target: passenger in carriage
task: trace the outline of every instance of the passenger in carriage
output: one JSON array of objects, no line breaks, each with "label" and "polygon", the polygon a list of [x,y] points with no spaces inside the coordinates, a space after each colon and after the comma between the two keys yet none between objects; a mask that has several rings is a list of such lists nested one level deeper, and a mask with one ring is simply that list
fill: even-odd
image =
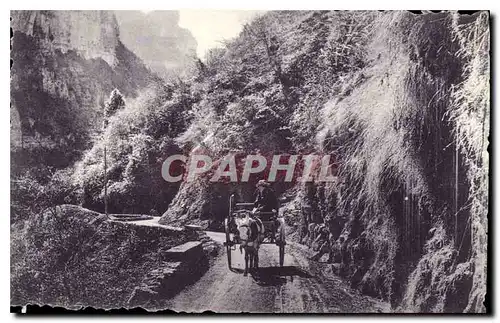
[{"label": "passenger in carriage", "polygon": [[[261,212],[277,212],[279,207],[279,203],[275,193],[273,189],[271,188],[269,183],[264,180],[260,180],[257,184],[257,189],[255,193],[255,197],[254,206],[255,207],[254,211]],[[265,220],[267,219],[262,219]]]}]

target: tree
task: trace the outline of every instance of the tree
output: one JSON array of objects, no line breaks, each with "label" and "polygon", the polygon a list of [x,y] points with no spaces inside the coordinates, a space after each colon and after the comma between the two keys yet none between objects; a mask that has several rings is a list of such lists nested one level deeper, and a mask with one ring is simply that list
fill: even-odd
[{"label": "tree", "polygon": [[280,43],[277,36],[272,33],[271,27],[267,26],[264,19],[257,19],[251,24],[245,24],[243,29],[246,34],[258,44],[260,44],[264,47],[268,62],[272,69],[275,76],[281,84],[283,96],[285,97],[285,101],[288,101],[289,89],[281,68],[281,61],[282,59],[279,53]]},{"label": "tree", "polygon": [[107,126],[107,122],[108,118],[112,116],[119,110],[124,108],[125,106],[125,101],[123,97],[123,96],[118,89],[114,89],[111,93],[108,101],[105,105],[104,109],[105,127]]},{"label": "tree", "polygon": [[[125,108],[125,101],[122,95],[118,89],[114,89],[111,93],[109,100],[105,105],[104,110],[104,131],[108,124],[108,118],[115,114],[119,110]],[[104,190],[105,196],[104,200],[105,204],[105,213],[108,217],[108,211],[107,188],[107,162],[106,139],[104,142]]]}]

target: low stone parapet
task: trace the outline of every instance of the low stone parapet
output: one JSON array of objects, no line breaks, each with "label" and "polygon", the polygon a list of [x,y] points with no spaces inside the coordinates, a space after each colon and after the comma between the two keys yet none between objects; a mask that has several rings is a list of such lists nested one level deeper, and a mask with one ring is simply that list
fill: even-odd
[{"label": "low stone parapet", "polygon": [[170,261],[188,261],[191,259],[195,259],[203,256],[203,249],[201,241],[190,241],[183,244],[174,247],[166,251],[165,258]]},{"label": "low stone parapet", "polygon": [[209,266],[209,262],[206,251],[201,241],[188,241],[165,251],[161,258],[164,259],[159,269],[154,269],[148,273],[141,284],[134,289],[128,301],[129,307],[142,307],[148,309],[156,309],[162,307],[162,302],[176,294],[188,285],[194,282],[205,273]]},{"label": "low stone parapet", "polygon": [[153,217],[149,215],[139,214],[109,214],[110,219],[117,221],[133,221],[148,220],[153,219]]}]

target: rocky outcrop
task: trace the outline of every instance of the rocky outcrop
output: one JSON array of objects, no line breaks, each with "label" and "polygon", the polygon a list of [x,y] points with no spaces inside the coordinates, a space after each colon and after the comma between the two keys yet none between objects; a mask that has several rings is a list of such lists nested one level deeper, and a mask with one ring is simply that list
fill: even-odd
[{"label": "rocky outcrop", "polygon": [[149,68],[163,78],[168,79],[180,75],[187,75],[194,66],[194,59],[196,55],[197,42],[189,30],[179,27],[179,13],[176,11],[154,11],[146,13],[139,11],[115,11],[120,31],[120,37],[123,43],[145,62]]}]

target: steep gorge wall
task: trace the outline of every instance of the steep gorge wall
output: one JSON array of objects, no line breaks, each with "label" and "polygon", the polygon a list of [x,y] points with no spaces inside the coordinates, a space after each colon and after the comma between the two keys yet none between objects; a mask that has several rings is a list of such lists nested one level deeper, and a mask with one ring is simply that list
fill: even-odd
[{"label": "steep gorge wall", "polygon": [[[487,189],[488,157],[486,149],[489,130],[489,83],[488,79],[489,51],[488,15],[484,13],[472,16],[444,13],[418,16],[406,12],[380,16],[373,25],[372,39],[367,48],[369,54],[367,67],[353,75],[352,81],[345,84],[344,90],[323,108],[323,121],[317,138],[322,150],[338,157],[342,185],[317,185],[309,202],[316,205],[332,235],[330,239],[331,253],[338,265],[338,272],[349,279],[352,285],[369,294],[389,300],[399,311],[420,312],[483,312],[486,287],[486,242],[488,194]],[[308,194],[305,187],[299,199]],[[475,89],[468,88],[468,84],[475,84]],[[305,234],[316,237],[311,231]]]},{"label": "steep gorge wall", "polygon": [[13,33],[11,56],[13,63],[11,70],[11,104],[18,112],[20,118],[22,137],[21,142],[13,142],[14,147],[19,147],[14,156],[17,165],[37,163],[59,167],[65,167],[87,146],[94,131],[101,127],[102,108],[111,91],[116,87],[127,96],[133,97],[137,95],[139,90],[160,80],[144,66],[142,62],[121,43],[117,23],[113,13],[105,11],[11,11],[11,25]]},{"label": "steep gorge wall", "polygon": [[117,22],[112,12],[106,11],[12,11],[12,21],[11,26],[15,32],[21,32],[29,36],[36,37],[45,43],[46,47],[52,50],[58,49],[65,53],[71,50],[76,51],[86,59],[102,58],[110,66],[116,65],[117,61],[114,53],[119,41],[119,34]]},{"label": "steep gorge wall", "polygon": [[[326,102],[333,92],[332,88],[339,78],[343,69],[357,68],[358,60],[345,61],[343,57],[335,61],[325,55],[340,48],[345,18],[349,13],[299,11],[301,12],[271,12],[257,19],[244,29],[237,39],[229,43],[226,49],[215,50],[208,54],[206,63],[202,65],[193,86],[195,97],[199,98],[192,108],[193,119],[190,126],[177,140],[182,147],[193,154],[208,153],[215,163],[228,154],[246,155],[260,153],[270,158],[275,154],[288,154],[314,150],[314,130],[319,121],[318,108]],[[220,222],[227,213],[229,195],[236,193],[243,202],[252,198],[258,176],[252,177],[249,183],[210,183],[208,175],[195,181],[182,183],[177,195],[163,216],[161,221],[168,222],[200,220],[210,222]],[[274,189],[281,193],[292,187],[292,183],[275,183]],[[373,17],[358,15],[361,19],[369,21]],[[350,41],[355,44],[359,39],[353,37]]]}]

